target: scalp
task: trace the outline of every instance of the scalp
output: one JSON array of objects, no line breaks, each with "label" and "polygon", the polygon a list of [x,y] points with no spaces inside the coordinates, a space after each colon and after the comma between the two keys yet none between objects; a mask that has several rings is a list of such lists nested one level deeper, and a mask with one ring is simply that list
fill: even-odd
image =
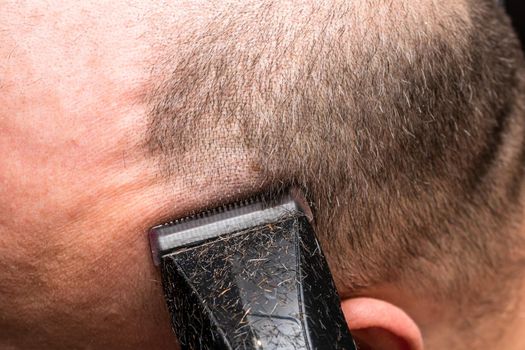
[{"label": "scalp", "polygon": [[[205,167],[208,160],[221,159],[220,168],[230,152],[253,164],[269,187],[296,185],[303,187],[313,204],[320,238],[337,273],[336,278],[347,294],[384,282],[400,283],[443,300],[452,298],[460,303],[469,302],[487,279],[508,264],[516,238],[511,234],[521,213],[523,157],[523,61],[518,44],[503,13],[490,2],[454,2],[450,4],[422,1],[412,6],[404,2],[361,2],[357,5],[334,1],[327,3],[296,6],[271,2],[226,3],[214,14],[172,40],[178,51],[166,59],[151,99],[150,127],[147,142],[150,152],[160,159],[168,177]],[[201,155],[202,164],[187,161],[196,153]]]}]

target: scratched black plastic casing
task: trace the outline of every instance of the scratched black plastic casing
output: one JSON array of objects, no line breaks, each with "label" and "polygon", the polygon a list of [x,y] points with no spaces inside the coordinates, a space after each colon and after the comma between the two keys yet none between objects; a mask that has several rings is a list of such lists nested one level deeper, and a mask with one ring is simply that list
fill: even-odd
[{"label": "scratched black plastic casing", "polygon": [[356,349],[347,327],[333,280],[324,256],[308,219],[303,215],[297,213],[271,224],[267,224],[212,239],[194,246],[184,248],[162,257],[161,264],[164,289],[173,327],[183,349]]}]

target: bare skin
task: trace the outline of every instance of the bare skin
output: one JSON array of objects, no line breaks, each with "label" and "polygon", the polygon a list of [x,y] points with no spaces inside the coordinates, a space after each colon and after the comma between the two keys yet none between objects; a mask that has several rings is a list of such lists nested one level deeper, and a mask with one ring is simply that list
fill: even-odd
[{"label": "bare skin", "polygon": [[168,183],[159,179],[158,168],[154,160],[146,157],[141,144],[146,125],[145,105],[142,99],[148,79],[146,60],[154,55],[142,37],[150,24],[136,19],[143,15],[145,4],[99,5],[87,8],[65,2],[60,6],[51,8],[45,3],[31,5],[26,8],[14,3],[1,5],[7,15],[2,19],[0,65],[0,145],[3,155],[0,165],[0,197],[0,241],[2,280],[0,287],[0,335],[1,347],[12,345],[16,348],[152,348],[167,349],[174,343],[161,290],[158,271],[152,265],[146,236],[147,228],[216,200],[226,194],[247,189],[257,176],[231,160],[220,184],[193,177],[191,186],[180,178]]},{"label": "bare skin", "polygon": [[[217,182],[205,173],[172,179],[169,183],[160,178],[156,160],[147,156],[142,144],[147,125],[145,97],[150,86],[150,67],[156,56],[151,33],[158,33],[159,19],[166,16],[167,10],[145,3],[55,4],[34,2],[30,5],[8,2],[2,2],[0,33],[0,148],[2,152],[0,169],[0,348],[17,349],[134,349],[138,348],[163,349],[175,348],[176,340],[170,329],[158,273],[151,261],[146,234],[149,227],[199,208],[257,191],[262,178],[249,161],[250,155],[238,150],[209,165],[209,171],[220,173],[221,181]],[[442,342],[435,332],[444,330],[430,310],[418,311],[418,305],[402,304],[422,329],[430,350]],[[520,332],[525,326],[524,310],[512,320],[502,349],[523,349]],[[403,296],[395,295],[388,300],[402,300]]]}]

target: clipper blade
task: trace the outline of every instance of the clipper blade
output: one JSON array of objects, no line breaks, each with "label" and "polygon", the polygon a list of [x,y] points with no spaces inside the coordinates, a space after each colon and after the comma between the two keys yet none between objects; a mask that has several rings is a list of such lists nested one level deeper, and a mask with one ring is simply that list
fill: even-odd
[{"label": "clipper blade", "polygon": [[198,244],[204,241],[250,228],[278,221],[282,218],[300,213],[312,221],[312,215],[306,201],[299,191],[293,189],[285,193],[277,196],[269,196],[261,195],[208,210],[181,218],[152,228],[149,233],[150,244],[153,260],[156,266],[160,265],[161,257],[181,248]]}]

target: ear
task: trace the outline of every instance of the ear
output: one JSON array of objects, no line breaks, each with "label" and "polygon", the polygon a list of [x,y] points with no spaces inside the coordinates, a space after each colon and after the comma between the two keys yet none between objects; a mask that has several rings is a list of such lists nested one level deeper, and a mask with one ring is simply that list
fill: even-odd
[{"label": "ear", "polygon": [[345,315],[346,321],[355,340],[361,350],[423,350],[423,342],[420,330],[416,324],[403,310],[392,304],[381,300],[370,298],[351,298],[342,301],[341,307]]}]

